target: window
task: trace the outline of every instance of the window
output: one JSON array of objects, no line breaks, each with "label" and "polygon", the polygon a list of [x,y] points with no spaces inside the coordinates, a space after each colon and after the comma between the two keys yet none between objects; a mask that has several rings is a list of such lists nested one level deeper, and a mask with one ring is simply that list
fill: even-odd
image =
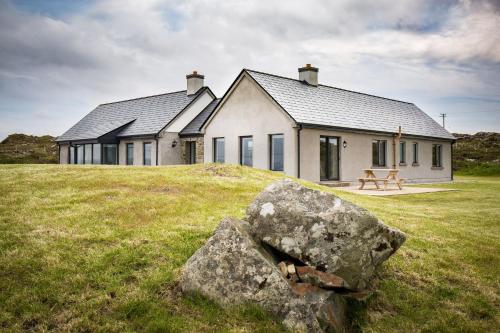
[{"label": "window", "polygon": [[253,139],[250,135],[245,137],[240,137],[240,164],[242,165],[249,166],[253,166]]},{"label": "window", "polygon": [[72,146],[71,145],[69,150],[70,156],[70,158],[69,163],[71,164],[75,164],[75,148]]},{"label": "window", "polygon": [[386,140],[373,140],[372,145],[372,165],[376,167],[385,167],[386,165]]},{"label": "window", "polygon": [[132,143],[127,143],[126,146],[126,165],[133,165],[134,163],[134,144]]},{"label": "window", "polygon": [[85,144],[84,163],[87,164],[92,164],[92,144]]},{"label": "window", "polygon": [[270,169],[274,171],[284,171],[284,134],[276,134],[274,135],[270,135]]},{"label": "window", "polygon": [[438,168],[442,167],[442,145],[438,144],[433,144],[432,149],[432,167],[438,167]]},{"label": "window", "polygon": [[412,145],[412,151],[413,165],[417,165],[418,163],[418,143],[416,142],[415,141]]},{"label": "window", "polygon": [[84,145],[77,145],[76,148],[76,164],[84,164]]},{"label": "window", "polygon": [[214,152],[213,161],[217,163],[224,163],[225,161],[225,139],[223,138],[214,138],[213,141]]},{"label": "window", "polygon": [[185,145],[185,150],[187,162],[189,164],[196,164],[196,141],[187,141]]},{"label": "window", "polygon": [[144,142],[143,157],[143,164],[146,165],[151,165],[151,144],[150,142],[146,142],[145,144]]},{"label": "window", "polygon": [[93,144],[92,151],[92,163],[95,164],[101,164],[101,144]]},{"label": "window", "polygon": [[117,164],[117,145],[115,144],[104,144],[102,145],[103,153],[103,164],[113,165]]},{"label": "window", "polygon": [[406,163],[406,142],[404,141],[400,141],[399,145],[400,155],[400,165],[405,165]]}]

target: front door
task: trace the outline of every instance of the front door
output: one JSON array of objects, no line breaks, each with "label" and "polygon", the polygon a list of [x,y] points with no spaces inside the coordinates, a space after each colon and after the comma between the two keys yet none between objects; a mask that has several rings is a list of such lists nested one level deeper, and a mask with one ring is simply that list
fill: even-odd
[{"label": "front door", "polygon": [[340,138],[338,137],[320,136],[320,180],[339,180],[339,146]]},{"label": "front door", "polygon": [[186,142],[187,146],[186,148],[188,157],[188,164],[195,164],[196,162],[196,142],[194,141],[188,141],[190,142]]}]

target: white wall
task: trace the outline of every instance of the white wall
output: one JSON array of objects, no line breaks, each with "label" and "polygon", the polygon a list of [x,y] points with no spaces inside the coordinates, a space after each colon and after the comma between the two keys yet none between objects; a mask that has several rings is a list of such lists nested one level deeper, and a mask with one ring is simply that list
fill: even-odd
[{"label": "white wall", "polygon": [[297,171],[296,144],[296,130],[291,126],[295,125],[288,116],[282,112],[276,104],[249,78],[244,76],[227,98],[225,103],[221,106],[216,116],[211,119],[206,127],[204,141],[204,162],[212,162],[213,156],[213,137],[225,137],[225,163],[239,164],[239,136],[253,136],[253,167],[269,170],[269,134],[284,134],[284,170],[286,174],[295,176]]},{"label": "white wall", "polygon": [[212,102],[213,98],[208,91],[205,91],[202,96],[199,96],[198,99],[179,115],[178,115],[176,119],[163,130],[166,132],[179,132],[197,116],[210,102]]},{"label": "white wall", "polygon": [[139,139],[121,140],[119,144],[119,165],[126,165],[126,147],[128,143],[134,143],[134,152],[133,165],[140,166],[144,165],[143,163],[144,143],[148,142],[151,143],[151,165],[156,165],[156,142],[154,138],[148,139]]}]

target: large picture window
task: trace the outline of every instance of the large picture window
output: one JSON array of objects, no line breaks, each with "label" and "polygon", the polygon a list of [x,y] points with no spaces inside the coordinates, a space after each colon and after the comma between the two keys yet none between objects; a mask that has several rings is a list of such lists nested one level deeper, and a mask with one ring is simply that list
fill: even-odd
[{"label": "large picture window", "polygon": [[75,164],[75,148],[72,146],[70,146],[69,152],[70,156],[69,163],[71,164]]},{"label": "large picture window", "polygon": [[113,165],[117,164],[117,145],[115,144],[104,144],[102,145],[103,153],[103,164]]},{"label": "large picture window", "polygon": [[253,166],[253,138],[250,136],[246,136],[244,137],[240,137],[240,164],[242,165],[249,166]]},{"label": "large picture window", "polygon": [[418,163],[418,143],[416,142],[415,141],[412,145],[412,159],[413,159],[412,163],[413,165],[417,165]]},{"label": "large picture window", "polygon": [[213,141],[214,156],[213,161],[217,163],[224,163],[225,161],[225,139],[223,138],[214,138]]},{"label": "large picture window", "polygon": [[92,144],[85,144],[84,163],[87,164],[92,164]]},{"label": "large picture window", "polygon": [[438,168],[442,167],[442,145],[438,144],[433,144],[432,149],[432,166],[434,167],[438,167]]},{"label": "large picture window", "polygon": [[92,151],[92,163],[95,164],[101,164],[101,144],[93,144]]},{"label": "large picture window", "polygon": [[386,140],[373,140],[372,145],[372,165],[375,167],[385,167],[386,165]]},{"label": "large picture window", "polygon": [[400,141],[399,146],[399,151],[400,159],[399,163],[402,165],[405,165],[406,163],[406,142],[404,141]]},{"label": "large picture window", "polygon": [[270,136],[270,169],[274,171],[284,171],[284,138],[283,134],[275,134]]},{"label": "large picture window", "polygon": [[151,165],[151,143],[147,142],[148,143],[144,143],[143,148],[143,164],[146,165]]},{"label": "large picture window", "polygon": [[84,164],[84,153],[85,153],[84,149],[84,145],[77,145],[76,148],[76,158],[77,164]]}]

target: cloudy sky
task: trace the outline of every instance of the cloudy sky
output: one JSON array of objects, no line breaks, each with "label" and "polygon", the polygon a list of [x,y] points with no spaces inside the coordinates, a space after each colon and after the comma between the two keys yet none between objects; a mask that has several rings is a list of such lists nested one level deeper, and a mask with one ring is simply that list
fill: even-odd
[{"label": "cloudy sky", "polygon": [[185,89],[185,74],[195,69],[205,75],[205,82],[220,97],[243,67],[297,78],[297,68],[309,62],[320,68],[319,79],[324,84],[413,102],[439,122],[439,113],[446,113],[447,128],[454,132],[500,131],[500,0],[440,1],[393,0],[363,1],[290,1],[216,0],[194,1],[145,0],[73,0],[0,0],[0,140],[10,133],[44,134],[59,135],[100,103]]}]

